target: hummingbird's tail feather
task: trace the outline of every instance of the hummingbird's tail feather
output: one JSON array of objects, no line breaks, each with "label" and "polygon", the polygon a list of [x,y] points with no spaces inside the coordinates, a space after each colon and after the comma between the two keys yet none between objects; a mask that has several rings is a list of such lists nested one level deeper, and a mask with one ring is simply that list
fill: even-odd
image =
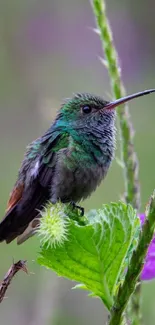
[{"label": "hummingbird's tail feather", "polygon": [[7,245],[8,244],[12,241],[18,236],[19,232],[21,233],[25,232],[25,228],[28,226],[17,227],[17,224],[15,227],[15,221],[17,218],[18,213],[17,212],[17,206],[15,206],[7,214],[0,224],[0,242],[6,241]]},{"label": "hummingbird's tail feather", "polygon": [[[31,225],[31,222],[35,220],[38,215],[39,210],[41,210],[49,198],[49,191],[41,186],[38,185],[36,190],[36,187],[31,188],[25,192],[21,200],[13,207],[9,210],[0,224],[0,242],[4,241],[5,239],[6,243],[9,243],[17,237],[24,233],[29,225]],[[19,238],[18,243],[20,243],[26,240]]]},{"label": "hummingbird's tail feather", "polygon": [[14,219],[16,215],[17,205],[15,205],[6,215],[4,219],[1,221],[0,226],[0,242],[5,241],[3,240],[10,241],[14,239],[11,239],[15,234],[10,231],[11,225],[14,221]]}]

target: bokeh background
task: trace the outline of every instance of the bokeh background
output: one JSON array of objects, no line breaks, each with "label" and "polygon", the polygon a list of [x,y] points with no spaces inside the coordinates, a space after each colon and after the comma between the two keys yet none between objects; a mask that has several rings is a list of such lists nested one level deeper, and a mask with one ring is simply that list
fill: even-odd
[{"label": "bokeh background", "polygon": [[[3,217],[9,193],[13,185],[27,144],[42,134],[49,126],[63,98],[71,96],[73,92],[86,91],[104,95],[107,99],[111,98],[110,84],[107,71],[97,58],[103,54],[98,36],[91,30],[95,25],[89,0],[43,0],[0,0],[0,215]],[[47,270],[37,265],[36,259],[39,249],[39,243],[37,238],[32,238],[23,245],[18,247],[15,241],[9,245],[0,244],[0,279],[2,279],[13,260],[24,259],[28,260],[29,276],[21,272],[13,281],[7,293],[7,297],[0,306],[0,325],[6,325],[14,324],[19,325],[56,325],[85,324],[96,325],[105,324],[107,315],[100,301],[96,299],[88,298],[85,292],[71,291],[73,283],[58,277]],[[133,92],[155,87],[155,44],[154,40],[155,28],[155,0],[140,1],[130,0],[107,0],[108,15],[113,30],[114,38],[118,51],[122,68],[123,77],[128,94]],[[142,197],[142,212],[150,194],[155,186],[154,166],[155,152],[155,95],[151,95],[130,103],[130,108],[135,130],[135,146],[138,153],[140,165],[140,177]],[[118,200],[122,194],[124,189],[121,169],[115,160],[105,181],[92,197],[84,203],[86,210],[99,207],[105,202]],[[143,310],[146,324],[151,325],[155,324],[155,283],[143,283]]]}]

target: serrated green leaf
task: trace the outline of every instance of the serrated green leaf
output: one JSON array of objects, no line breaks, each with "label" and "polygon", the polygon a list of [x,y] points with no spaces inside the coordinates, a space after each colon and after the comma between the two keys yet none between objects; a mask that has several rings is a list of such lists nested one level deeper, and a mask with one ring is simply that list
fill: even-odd
[{"label": "serrated green leaf", "polygon": [[129,249],[134,249],[134,236],[140,226],[135,212],[131,206],[120,202],[118,203],[112,203],[108,205],[104,205],[102,209],[98,210],[95,215],[94,210],[93,213],[94,217],[89,217],[87,225],[80,225],[74,220],[68,219],[68,236],[66,241],[61,246],[57,246],[54,248],[43,246],[38,259],[39,263],[55,271],[57,274],[82,283],[81,288],[91,291],[93,296],[99,296],[104,302],[108,309],[112,307],[115,294],[118,287],[118,280],[125,266],[125,262]]}]

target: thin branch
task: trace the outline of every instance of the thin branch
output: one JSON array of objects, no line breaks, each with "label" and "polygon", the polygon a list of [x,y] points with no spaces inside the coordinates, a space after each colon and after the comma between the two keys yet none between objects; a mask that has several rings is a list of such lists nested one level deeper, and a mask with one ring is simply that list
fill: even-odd
[{"label": "thin branch", "polygon": [[26,273],[28,273],[28,271],[26,267],[26,261],[19,260],[18,262],[12,264],[5,276],[3,280],[0,285],[0,304],[3,301],[5,294],[13,278],[17,272],[21,270],[25,272]]},{"label": "thin branch", "polygon": [[124,283],[120,286],[115,302],[115,304],[111,312],[111,319],[109,325],[117,325],[121,324],[126,306],[135,288],[138,279],[140,275],[143,268],[145,257],[146,256],[149,245],[154,235],[155,225],[155,190],[149,201],[146,213],[146,218],[139,240],[137,247],[132,256],[125,278]]}]

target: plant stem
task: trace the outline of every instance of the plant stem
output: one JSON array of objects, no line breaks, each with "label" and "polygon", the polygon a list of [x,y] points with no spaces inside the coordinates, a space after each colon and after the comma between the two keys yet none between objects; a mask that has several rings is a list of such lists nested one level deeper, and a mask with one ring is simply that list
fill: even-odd
[{"label": "plant stem", "polygon": [[[137,156],[134,150],[133,139],[134,134],[133,127],[131,122],[127,104],[124,106],[120,106],[118,110],[118,117],[120,129],[121,147],[121,159],[123,163],[124,178],[125,188],[125,197],[126,203],[130,203],[135,209],[139,210],[140,206],[140,190],[138,178],[138,163]],[[103,62],[107,68],[109,73],[113,94],[116,99],[125,96],[125,89],[121,77],[121,69],[119,65],[118,57],[117,52],[114,45],[112,33],[106,14],[105,1],[103,0],[92,0],[92,5],[102,45],[105,55],[105,60]],[[141,315],[140,311],[141,299],[141,285],[139,282],[139,288],[135,292],[130,303],[130,314],[132,314],[136,320],[136,325],[141,324]],[[138,311],[138,313],[135,313],[135,307]]]},{"label": "plant stem", "polygon": [[155,190],[150,199],[146,213],[146,219],[142,230],[140,236],[139,241],[137,247],[132,256],[125,278],[124,283],[120,286],[116,299],[115,304],[111,312],[111,319],[109,325],[117,325],[121,324],[123,315],[127,304],[129,300],[130,297],[134,291],[136,284],[142,270],[146,254],[150,243],[153,237],[155,228]]},{"label": "plant stem", "polygon": [[[118,110],[118,117],[120,126],[121,144],[121,156],[123,162],[124,172],[124,177],[126,197],[126,202],[131,204],[134,208],[139,209],[140,205],[140,192],[138,180],[138,164],[136,154],[134,151],[133,142],[133,128],[131,123],[127,105],[121,105]],[[121,79],[121,70],[119,65],[118,56],[114,44],[111,29],[108,21],[106,17],[106,11],[105,4],[104,0],[93,0],[92,4],[100,37],[105,55],[106,61],[106,66],[108,70],[112,87],[114,97],[117,99],[125,95],[125,89],[123,83]]]}]

